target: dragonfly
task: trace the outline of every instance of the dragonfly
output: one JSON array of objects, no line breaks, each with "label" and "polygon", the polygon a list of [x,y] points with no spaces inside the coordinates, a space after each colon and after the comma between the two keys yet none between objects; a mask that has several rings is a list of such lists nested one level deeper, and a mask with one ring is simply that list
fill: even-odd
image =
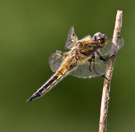
[{"label": "dragonfly", "polygon": [[[68,75],[71,75],[80,78],[91,78],[101,76],[107,79],[104,75],[106,71],[107,61],[114,55],[110,56],[110,52],[112,44],[112,39],[108,39],[106,35],[99,32],[95,33],[93,37],[89,35],[80,40],[78,40],[78,38],[75,33],[74,26],[71,26],[70,31],[69,29],[67,40],[65,45],[65,49],[70,49],[69,52],[64,52],[56,50],[53,52],[49,58],[49,63],[52,71],[55,72],[50,79],[37,90],[27,101],[27,102],[32,101],[42,96],[47,92],[65,77]],[[124,39],[120,37],[112,38],[116,39],[120,42],[117,48],[118,51],[124,44]]]}]

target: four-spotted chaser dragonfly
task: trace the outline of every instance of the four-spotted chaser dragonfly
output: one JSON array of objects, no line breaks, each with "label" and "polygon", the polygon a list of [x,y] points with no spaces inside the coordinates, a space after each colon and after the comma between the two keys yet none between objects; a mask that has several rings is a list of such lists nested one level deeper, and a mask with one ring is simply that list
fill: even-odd
[{"label": "four-spotted chaser dragonfly", "polygon": [[[90,78],[100,76],[102,76],[106,78],[104,75],[106,70],[106,65],[107,59],[108,61],[110,57],[109,56],[112,43],[112,39],[107,39],[107,37],[105,34],[101,34],[100,32],[97,33],[92,37],[89,35],[80,40],[78,40],[78,38],[75,33],[74,28],[74,26],[72,26],[69,31],[67,39],[65,46],[66,49],[70,49],[70,51],[68,52],[62,52],[57,50],[53,52],[49,59],[49,63],[52,70],[55,74],[28,99],[27,102],[31,101],[43,95],[55,85],[63,78],[68,75],[71,75],[80,78]],[[119,45],[117,48],[118,50],[123,46],[124,42],[124,40],[120,37],[117,38],[119,41]]]}]

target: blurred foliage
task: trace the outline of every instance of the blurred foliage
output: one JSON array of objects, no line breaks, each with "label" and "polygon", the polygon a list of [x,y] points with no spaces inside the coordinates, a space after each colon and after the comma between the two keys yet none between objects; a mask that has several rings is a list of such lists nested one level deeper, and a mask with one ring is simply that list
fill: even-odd
[{"label": "blurred foliage", "polygon": [[102,92],[103,78],[101,77],[90,79],[81,79],[69,76],[62,81],[43,97],[35,101],[28,103],[26,101],[49,77],[53,74],[49,66],[48,59],[53,50],[57,50],[66,51],[64,47],[68,31],[72,24],[73,26],[74,24],[76,33],[79,39],[89,34],[92,35],[99,31],[106,34],[110,38],[112,37],[117,9],[122,10],[124,14],[123,19],[123,25],[121,35],[125,41],[124,47],[119,51],[115,65],[113,76],[110,96],[112,97],[109,104],[108,127],[107,126],[108,132],[135,132],[135,107],[134,102],[135,98],[134,79],[134,67],[135,63],[134,59],[135,55],[134,48],[135,50],[134,37],[135,31],[134,27],[135,19],[134,15],[135,11],[134,5],[135,1],[117,0],[110,1],[86,0],[81,1],[73,0],[64,1],[46,0],[28,0],[30,1],[22,0],[6,0],[4,1],[0,0],[0,59],[1,57],[0,65],[1,69],[0,72],[1,79],[0,80],[0,132],[38,132],[36,131],[45,132],[94,132],[98,131],[99,116],[100,110],[100,105]]}]

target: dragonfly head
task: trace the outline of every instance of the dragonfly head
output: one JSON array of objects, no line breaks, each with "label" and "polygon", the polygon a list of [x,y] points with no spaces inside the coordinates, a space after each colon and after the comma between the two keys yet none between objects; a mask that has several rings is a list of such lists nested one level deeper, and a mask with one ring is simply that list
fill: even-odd
[{"label": "dragonfly head", "polygon": [[107,36],[106,35],[99,32],[98,31],[95,35],[94,33],[93,40],[96,41],[97,41],[101,48],[102,47],[105,45],[107,38]]}]

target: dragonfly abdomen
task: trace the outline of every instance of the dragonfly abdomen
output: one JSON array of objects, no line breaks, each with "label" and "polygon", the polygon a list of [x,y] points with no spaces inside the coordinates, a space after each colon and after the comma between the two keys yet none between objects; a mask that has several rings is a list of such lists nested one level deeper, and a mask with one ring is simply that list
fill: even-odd
[{"label": "dragonfly abdomen", "polygon": [[65,77],[68,70],[66,67],[62,66],[48,81],[44,84],[40,87],[42,88],[40,88],[26,101],[28,102],[40,97],[41,96],[43,95],[48,91],[54,86],[64,77]]},{"label": "dragonfly abdomen", "polygon": [[72,57],[68,58],[67,59],[67,60],[63,62],[63,63],[53,76],[44,84],[27,100],[27,102],[31,101],[37,98],[42,96],[43,95],[54,86],[63,78],[67,75],[68,75],[69,72],[73,70],[76,65],[76,62],[72,61],[75,59]]}]

